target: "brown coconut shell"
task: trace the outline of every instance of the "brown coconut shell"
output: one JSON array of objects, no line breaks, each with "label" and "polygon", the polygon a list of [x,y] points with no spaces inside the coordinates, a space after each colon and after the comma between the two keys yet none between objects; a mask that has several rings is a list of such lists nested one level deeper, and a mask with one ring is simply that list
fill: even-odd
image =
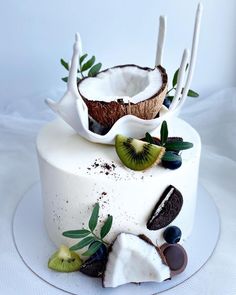
[{"label": "brown coconut shell", "polygon": [[[131,114],[145,120],[154,119],[157,115],[161,108],[164,100],[166,96],[168,79],[165,69],[159,65],[157,67],[161,73],[162,79],[162,85],[158,92],[151,97],[147,98],[141,102],[135,103],[126,103],[118,101],[113,101],[109,102],[92,100],[84,96],[80,93],[79,86],[87,77],[82,80],[78,83],[78,90],[81,96],[85,102],[88,108],[88,113],[92,118],[103,126],[107,128],[111,128],[114,123],[123,116]],[[148,71],[152,71],[153,69],[146,67],[141,67],[136,65],[130,64],[112,67],[115,68],[120,68],[130,66],[136,67],[140,69]],[[107,69],[101,72],[107,71]]]}]

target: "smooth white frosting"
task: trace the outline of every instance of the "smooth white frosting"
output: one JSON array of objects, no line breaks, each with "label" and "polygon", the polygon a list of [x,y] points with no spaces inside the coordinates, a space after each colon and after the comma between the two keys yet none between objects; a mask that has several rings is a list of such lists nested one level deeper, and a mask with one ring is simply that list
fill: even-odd
[{"label": "smooth white frosting", "polygon": [[[78,241],[61,236],[63,231],[77,229],[86,228],[93,206],[96,202],[100,202],[100,221],[98,227],[98,231],[108,214],[114,215],[113,226],[106,239],[110,243],[121,232],[127,232],[135,234],[145,234],[155,243],[163,243],[162,235],[163,229],[156,231],[151,231],[146,228],[146,224],[155,205],[163,192],[170,184],[176,187],[182,193],[184,201],[181,211],[172,224],[178,226],[182,231],[183,241],[191,234],[194,218],[196,199],[196,191],[198,179],[198,170],[201,146],[199,135],[191,126],[178,118],[174,118],[169,125],[169,136],[180,136],[194,144],[194,148],[182,152],[183,164],[178,170],[165,169],[159,165],[142,172],[131,171],[121,163],[116,153],[114,146],[110,146],[88,142],[77,134],[71,127],[61,120],[57,120],[44,126],[38,136],[37,144],[44,208],[44,219],[49,236],[56,245],[64,244],[71,246]],[[110,170],[106,169],[106,164],[112,166]],[[159,136],[159,129],[153,135]]]}]

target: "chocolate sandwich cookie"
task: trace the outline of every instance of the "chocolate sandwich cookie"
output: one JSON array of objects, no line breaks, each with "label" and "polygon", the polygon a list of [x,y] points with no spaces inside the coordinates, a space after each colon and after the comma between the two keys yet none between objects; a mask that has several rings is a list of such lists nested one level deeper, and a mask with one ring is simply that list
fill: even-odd
[{"label": "chocolate sandwich cookie", "polygon": [[158,230],[167,226],[168,225],[176,218],[180,211],[182,207],[183,203],[183,199],[182,195],[179,190],[177,190],[174,186],[170,185],[169,185],[161,196],[156,205],[147,223],[147,228],[150,230]]}]

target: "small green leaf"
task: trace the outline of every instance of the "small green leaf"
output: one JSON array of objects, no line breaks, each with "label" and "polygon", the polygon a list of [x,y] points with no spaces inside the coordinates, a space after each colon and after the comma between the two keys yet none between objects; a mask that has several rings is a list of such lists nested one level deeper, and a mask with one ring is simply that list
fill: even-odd
[{"label": "small green leaf", "polygon": [[62,235],[66,237],[78,239],[76,238],[83,238],[87,236],[91,233],[89,230],[83,229],[81,230],[72,230],[63,232]]},{"label": "small green leaf", "polygon": [[[179,67],[174,74],[172,82],[172,87],[174,88],[177,84],[178,77],[179,73]],[[185,72],[188,68],[189,64],[187,64],[185,70]]]},{"label": "small green leaf", "polygon": [[85,54],[80,57],[80,62],[79,60],[81,66],[84,60],[85,60],[88,55],[89,54]]},{"label": "small green leaf", "polygon": [[61,78],[61,80],[67,83],[68,81],[68,77],[63,77],[65,78]]},{"label": "small green leaf", "polygon": [[67,70],[69,70],[69,66],[67,62],[63,59],[60,60],[60,61],[63,67]]},{"label": "small green leaf", "polygon": [[193,147],[193,144],[189,142],[186,142],[182,141],[184,142],[178,141],[180,142],[175,141],[177,142],[166,142],[165,147],[168,150],[173,151],[177,151],[189,149]]},{"label": "small green leaf", "polygon": [[146,132],[145,137],[145,141],[151,144],[155,143],[154,142],[152,136],[151,137],[150,133]]},{"label": "small green leaf", "polygon": [[178,77],[179,71],[179,67],[174,74],[172,82],[172,86],[175,87],[177,84]]},{"label": "small green leaf", "polygon": [[167,122],[165,121],[163,121],[161,127],[161,133],[160,131],[161,139],[161,145],[165,145],[166,142],[168,137],[168,129]]},{"label": "small green leaf", "polygon": [[188,92],[187,96],[192,97],[197,97],[200,95],[198,93],[190,89]]},{"label": "small green leaf", "polygon": [[102,65],[103,64],[99,63],[97,64],[96,64],[92,67],[90,69],[88,73],[88,76],[91,77],[98,75],[97,74],[100,70],[102,66]]},{"label": "small green leaf", "polygon": [[102,243],[103,242],[95,241],[89,248],[86,252],[81,255],[86,256],[90,256],[97,252],[97,250],[101,247]]},{"label": "small green leaf", "polygon": [[96,203],[93,209],[92,214],[89,221],[89,229],[92,231],[96,228],[98,220],[99,212],[99,203]]},{"label": "small green leaf", "polygon": [[85,71],[92,67],[95,61],[95,56],[91,56],[93,57],[87,61],[87,62],[82,65],[81,72]]},{"label": "small green leaf", "polygon": [[84,247],[89,245],[96,240],[95,239],[95,238],[91,236],[92,237],[87,237],[82,240],[76,244],[71,247],[70,246],[70,250],[74,251],[77,250],[84,248]]},{"label": "small green leaf", "polygon": [[108,217],[101,229],[100,236],[102,240],[109,232],[111,228],[113,220],[113,216],[109,215],[108,216]]},{"label": "small green leaf", "polygon": [[167,161],[181,161],[181,156],[171,151],[166,151],[163,157],[162,156],[162,160]]}]

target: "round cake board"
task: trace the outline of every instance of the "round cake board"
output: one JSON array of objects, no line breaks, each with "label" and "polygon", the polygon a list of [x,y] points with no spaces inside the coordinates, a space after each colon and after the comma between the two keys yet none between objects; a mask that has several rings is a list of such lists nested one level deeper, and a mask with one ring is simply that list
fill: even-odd
[{"label": "round cake board", "polygon": [[195,222],[191,236],[183,245],[188,254],[188,265],[184,272],[170,280],[159,283],[126,284],[117,288],[103,288],[101,279],[91,278],[79,272],[69,273],[59,273],[48,269],[47,264],[49,257],[56,251],[56,247],[49,239],[43,221],[43,213],[40,187],[39,183],[28,190],[17,207],[13,220],[13,235],[16,248],[24,263],[40,278],[51,285],[70,294],[103,295],[116,295],[120,294],[124,295],[133,293],[141,295],[156,294],[174,287],[182,283],[196,273],[206,262],[210,257],[218,241],[220,230],[220,220],[218,212],[213,200],[204,188],[199,185],[198,190],[198,197]]}]

